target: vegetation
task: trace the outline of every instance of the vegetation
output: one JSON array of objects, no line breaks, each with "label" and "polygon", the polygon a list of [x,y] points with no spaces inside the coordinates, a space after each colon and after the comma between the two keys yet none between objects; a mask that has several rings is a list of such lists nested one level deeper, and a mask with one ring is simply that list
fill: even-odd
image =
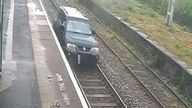
[{"label": "vegetation", "polygon": [[[175,14],[179,14],[178,13],[181,15],[185,16],[186,19],[191,20],[192,18],[192,0],[174,0],[176,1],[175,5],[176,3],[175,7],[176,9]],[[142,4],[146,4],[160,14],[166,14],[168,3],[169,0],[136,0],[138,1],[142,3]]]},{"label": "vegetation", "polygon": [[167,8],[168,0],[136,0],[138,1],[142,3],[142,4],[146,4],[157,12],[161,14],[165,14],[167,10]]},{"label": "vegetation", "polygon": [[158,52],[155,52],[155,50],[151,48],[147,48],[147,49],[150,53],[149,52],[149,56],[148,60],[149,58],[149,63],[148,64],[152,67],[159,67],[160,63],[161,57],[158,56],[160,55],[155,54]]},{"label": "vegetation", "polygon": [[[157,42],[169,50],[173,53],[180,59],[184,61],[192,68],[192,34],[191,34],[186,26],[182,26],[176,23],[173,23],[173,26],[169,27],[165,25],[165,18],[163,14],[164,13],[166,13],[167,1],[169,0],[94,0],[95,2],[99,4],[104,8],[116,15],[120,17],[125,21],[129,22],[133,24],[144,32],[149,35],[149,38]],[[175,1],[179,1],[177,4],[178,6],[180,2],[188,1],[192,1],[192,0],[177,0]],[[190,9],[191,8],[187,8],[186,10]],[[190,12],[192,13],[192,9]]]},{"label": "vegetation", "polygon": [[192,0],[176,0],[178,1],[178,5],[179,11],[184,17],[185,15],[187,19],[191,21],[192,21]]}]

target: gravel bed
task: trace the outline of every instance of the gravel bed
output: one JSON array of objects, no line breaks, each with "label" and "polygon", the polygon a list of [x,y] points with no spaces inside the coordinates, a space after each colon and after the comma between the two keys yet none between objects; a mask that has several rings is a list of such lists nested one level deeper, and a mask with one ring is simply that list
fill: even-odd
[{"label": "gravel bed", "polygon": [[124,67],[114,55],[112,55],[110,51],[104,46],[100,42],[101,58],[99,64],[102,69],[105,73],[106,75],[117,91],[121,96],[127,105],[127,106],[136,107],[143,107],[152,108],[158,106],[156,103],[154,103],[152,99],[146,93],[146,92],[141,86],[135,78],[134,78],[132,74],[128,73],[126,73],[127,71]]},{"label": "gravel bed", "polygon": [[[114,103],[118,104],[114,97],[113,96],[113,95],[106,84],[105,81],[102,80],[101,74],[100,74],[98,69],[91,68],[87,68],[87,67],[86,63],[85,65],[78,66],[71,62],[70,63],[70,64],[75,73],[78,78],[82,88],[83,88],[85,95],[86,93],[87,99],[88,99],[90,103]],[[113,97],[107,97],[101,98],[103,97],[89,97],[89,95],[97,95],[99,94],[104,95],[108,95]],[[91,89],[88,87],[104,87],[104,89]]]},{"label": "gravel bed", "polygon": [[[144,83],[155,95],[166,107],[173,107],[171,108],[178,107],[185,107],[176,96],[172,94],[166,86],[161,82],[149,71],[145,69],[142,65],[137,59],[132,56],[134,55],[130,55],[130,52],[114,38],[108,35],[110,35],[109,33],[104,31],[104,29],[100,29],[102,28],[100,26],[98,30],[100,33],[101,31],[103,35],[102,36],[116,52],[121,52],[117,54],[121,57],[122,55],[124,59],[125,64],[126,63],[131,64],[133,63],[135,66],[133,70],[131,66],[131,68],[135,73],[138,77],[139,75],[141,79]],[[126,58],[127,56],[127,59],[124,58]],[[93,26],[95,26],[94,24]],[[130,62],[131,60],[132,62]],[[125,56],[126,54],[126,57]],[[129,57],[130,56],[132,57]],[[150,76],[152,77],[149,77]]]},{"label": "gravel bed", "polygon": [[[133,64],[133,67],[130,68],[133,70],[140,71],[142,72],[137,72],[136,74],[141,77],[142,75],[142,78],[145,78],[145,80],[143,80],[146,84],[148,86],[153,85],[155,86],[151,86],[151,90],[155,92],[152,93],[156,94],[159,99],[163,102],[164,102],[165,106],[170,107],[184,107],[184,105],[173,95],[172,94],[161,82],[152,75],[151,74],[149,71],[146,72],[145,68],[141,65],[142,64],[131,55],[130,54],[114,37],[108,32],[98,24],[94,22],[93,22],[94,26],[104,38],[104,35],[108,41],[108,42],[119,55],[124,61],[127,65],[129,65]],[[90,20],[92,21],[94,20]],[[150,73],[147,73],[148,72]],[[159,89],[156,89],[157,88]]]},{"label": "gravel bed", "polygon": [[139,83],[130,73],[124,73],[127,71],[124,67],[114,55],[105,47],[101,41],[99,41],[99,46],[102,57],[101,55],[100,59],[99,64],[102,69],[105,73],[108,78],[112,83],[112,84],[120,95],[126,104],[127,106],[139,108],[140,107],[145,108],[151,108],[158,107],[158,104],[151,99],[151,98]]},{"label": "gravel bed", "polygon": [[[158,98],[159,99],[163,102],[164,102],[165,106],[170,107],[184,107],[184,105],[173,95],[171,95],[171,92],[157,79],[152,75],[151,74],[150,72],[145,70],[145,69],[138,60],[135,59],[133,55],[129,54],[131,53],[127,51],[127,49],[122,46],[114,37],[111,33],[110,33],[103,27],[99,24],[94,21],[94,18],[93,18],[88,15],[90,20],[92,21],[92,25],[97,32],[98,30],[100,35],[101,34],[108,42],[119,55],[127,65],[132,65],[134,66],[130,67],[132,70],[136,70],[137,71],[136,74],[141,77],[146,79],[143,79],[144,83],[149,87]],[[114,72],[114,69],[118,67],[118,68],[120,67],[118,63],[117,65],[118,66],[112,66],[111,63],[115,62],[116,64],[117,62],[115,60],[111,59],[111,58],[109,55],[110,51],[108,54],[106,50],[104,50],[102,54],[101,52],[102,57],[105,53],[106,54],[108,55],[105,57],[103,57],[103,61],[100,61],[101,68],[104,60],[105,61],[107,62],[105,63],[110,65],[107,66],[111,68],[108,69],[113,71],[111,72]],[[102,49],[101,51],[102,53],[103,48],[103,47],[99,49]],[[108,57],[109,59],[109,60],[107,59]],[[101,41],[100,44],[102,43]],[[155,86],[150,86],[153,85]],[[119,68],[118,70],[120,70]],[[108,74],[107,76],[109,76]]]},{"label": "gravel bed", "polygon": [[[135,80],[133,76],[129,73],[127,71],[124,67],[119,61],[103,44],[100,40],[101,39],[96,39],[99,40],[99,46],[101,54],[101,60],[100,58],[99,64],[104,71],[106,75],[112,83],[115,88],[122,98],[125,103],[129,106],[134,107],[140,107],[153,108],[158,106],[149,96],[143,89],[139,83]],[[168,93],[170,92],[165,92],[165,89],[159,84],[158,80],[151,80],[150,73],[149,75],[142,73],[141,73],[144,69],[138,61],[134,59],[134,57],[129,53],[127,51],[120,43],[115,40],[113,36],[108,32],[100,25],[98,23],[94,23],[93,27],[103,35],[101,36],[105,36],[105,40],[106,38],[110,44],[123,59],[128,66],[133,65],[131,66],[132,68],[131,69],[139,71],[136,74],[143,76],[146,75],[146,79],[144,80],[146,84],[155,85],[155,86],[156,87],[152,88],[155,92],[154,93],[160,97],[163,101],[167,101],[166,106],[171,107],[183,107],[182,105],[178,104],[176,99],[171,99],[171,97]],[[49,8],[48,14],[53,14],[53,17],[50,18],[53,22],[55,15],[56,12],[54,12],[55,8]],[[94,21],[93,18],[88,18],[92,21]],[[48,4],[46,4],[50,7],[52,6]],[[79,74],[83,74],[81,73],[76,73]],[[81,77],[85,77],[87,76],[83,76]],[[86,86],[88,86],[85,82]]]}]

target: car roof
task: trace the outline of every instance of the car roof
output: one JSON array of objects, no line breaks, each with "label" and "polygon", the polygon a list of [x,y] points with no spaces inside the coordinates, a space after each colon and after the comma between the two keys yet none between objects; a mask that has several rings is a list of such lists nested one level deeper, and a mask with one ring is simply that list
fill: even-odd
[{"label": "car roof", "polygon": [[61,6],[59,7],[65,12],[67,16],[72,17],[83,19],[88,20],[87,18],[83,16],[81,12],[75,8],[71,7]]}]

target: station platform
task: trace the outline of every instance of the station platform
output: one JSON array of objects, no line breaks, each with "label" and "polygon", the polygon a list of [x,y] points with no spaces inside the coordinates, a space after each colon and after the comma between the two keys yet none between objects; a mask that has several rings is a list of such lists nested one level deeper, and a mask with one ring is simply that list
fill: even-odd
[{"label": "station platform", "polygon": [[88,108],[87,104],[84,98],[72,71],[56,36],[50,22],[49,23],[48,17],[40,0],[4,0],[4,8],[3,47],[3,63],[0,81],[0,108]]}]

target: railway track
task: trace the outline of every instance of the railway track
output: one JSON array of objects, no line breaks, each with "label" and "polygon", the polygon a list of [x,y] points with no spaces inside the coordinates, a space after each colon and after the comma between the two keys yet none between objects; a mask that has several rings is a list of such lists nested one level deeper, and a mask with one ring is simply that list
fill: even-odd
[{"label": "railway track", "polygon": [[[89,107],[92,108],[127,108],[127,107],[115,90],[101,69],[98,65],[94,68],[80,67],[74,64],[77,64],[75,63],[74,63],[73,58],[68,57],[70,65],[71,64],[73,71],[75,74],[76,78],[78,81],[86,99]],[[51,10],[52,13],[54,11],[52,10],[58,9],[58,7],[54,7],[54,9],[50,9],[47,11]],[[53,21],[55,21],[53,17],[51,18],[49,18]],[[50,1],[54,4],[56,4],[56,2],[52,1]],[[49,5],[48,3],[47,6],[51,7],[50,3]],[[65,2],[59,2],[65,4],[67,3]],[[57,35],[57,32],[56,33]]]},{"label": "railway track", "polygon": [[73,67],[75,74],[76,72],[77,79],[78,79],[82,89],[88,101],[90,108],[127,108],[127,107],[115,90],[112,85],[111,85],[109,80],[108,80],[103,72],[99,66],[97,64],[96,68],[92,69],[94,68],[81,67],[77,66]]},{"label": "railway track", "polygon": [[[150,97],[155,104],[159,106],[156,107],[169,108],[182,108],[187,107],[185,108],[190,108],[189,105],[184,102],[182,98],[173,91],[158,75],[143,62],[142,61],[139,57],[132,52],[129,47],[125,44],[113,33],[99,21],[96,17],[92,16],[89,15],[90,18],[92,23],[94,23],[93,28],[96,32],[97,36],[98,36],[101,43],[112,52],[114,58],[115,56],[121,64],[126,70],[125,72],[131,74],[134,80],[137,80],[139,83],[145,90]],[[93,72],[88,72],[88,73],[84,70],[86,72],[80,72],[79,68],[78,71],[74,68],[77,72],[76,71],[77,77],[81,80],[79,80],[85,93],[87,98],[90,103],[90,106],[100,107],[102,107],[98,105],[104,105],[103,108],[106,104],[101,104],[102,100],[107,100],[108,105],[114,107],[120,104],[122,100],[120,98],[120,101],[116,103],[113,99],[103,99],[103,97],[111,96],[113,95],[105,95],[106,92],[107,94],[109,90],[104,91],[102,90],[100,91],[104,93],[105,94],[100,94],[92,95],[95,93],[100,93],[99,89],[106,88],[108,87],[101,87],[104,85],[99,86],[98,89],[94,84],[99,84],[102,82],[101,79],[83,79],[83,77],[81,76],[97,73],[96,71],[101,70],[102,66],[101,65],[101,69],[97,64],[97,69]],[[57,3],[65,4],[63,5],[69,4],[65,1],[55,2]],[[93,89],[94,92],[92,92],[88,89]],[[96,98],[100,98],[101,100],[96,99]],[[97,90],[94,90],[94,88],[97,88]],[[95,100],[97,104],[94,103]],[[93,85],[93,87],[89,86]],[[93,98],[95,95],[95,99]],[[100,29],[103,28],[105,29]],[[85,73],[87,74],[82,74]]]},{"label": "railway track", "polygon": [[[181,98],[180,96],[179,96],[172,90],[170,88],[167,84],[162,81],[160,77],[156,74],[146,65],[145,65],[142,63],[137,59],[137,60],[129,56],[130,57],[125,57],[123,51],[116,51],[116,49],[114,48],[105,40],[98,34],[97,35],[113,53],[119,60],[128,71],[126,72],[129,72],[135,77],[151,96],[162,108],[166,108],[175,107],[181,108],[185,107],[190,108]],[[132,63],[129,62],[131,61]],[[111,40],[110,41],[111,43]],[[170,104],[171,103],[173,104]]]},{"label": "railway track", "polygon": [[[153,98],[153,99],[157,101],[161,107],[166,108],[174,107],[183,108],[183,107],[190,108],[190,107],[176,92],[171,89],[171,87],[162,80],[153,70],[136,55],[127,45],[123,42],[113,33],[95,17],[93,16],[92,20],[90,21],[94,21],[93,29],[95,30],[97,34],[97,35],[102,41],[110,50],[121,62],[128,71],[129,73],[130,71],[133,75],[140,83]],[[105,32],[100,33],[96,31],[102,31],[101,30],[100,27],[94,25],[98,24],[98,23],[103,26],[107,31],[108,32],[112,34],[112,37],[105,34]],[[119,46],[124,49],[119,50]],[[118,44],[116,43],[119,42]],[[124,56],[127,55],[129,56]],[[159,87],[156,86],[158,85]]]}]

